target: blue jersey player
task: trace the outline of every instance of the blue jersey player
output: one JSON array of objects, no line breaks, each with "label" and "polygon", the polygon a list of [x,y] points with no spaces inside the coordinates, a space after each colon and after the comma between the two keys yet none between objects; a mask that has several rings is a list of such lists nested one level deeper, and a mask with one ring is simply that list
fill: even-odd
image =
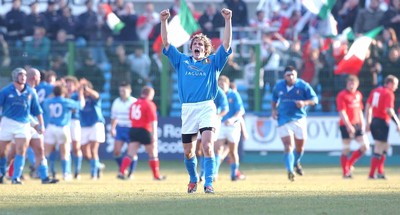
[{"label": "blue jersey player", "polygon": [[[300,160],[304,152],[304,144],[307,137],[307,131],[306,116],[307,106],[311,106],[318,103],[318,98],[315,92],[309,84],[301,79],[297,79],[297,72],[294,67],[289,66],[285,68],[284,79],[278,82],[275,86],[273,90],[272,113],[272,117],[278,121],[278,133],[284,145],[284,159],[286,168],[288,172],[288,177],[290,181],[294,181],[295,174],[293,169],[296,169],[296,173],[303,176],[303,171],[300,164]],[[294,148],[295,146],[295,151],[293,154]]]},{"label": "blue jersey player", "polygon": [[[45,150],[46,156],[49,156],[55,149],[56,143],[59,147],[62,168],[63,178],[64,180],[68,180],[72,179],[71,171],[70,146],[71,143],[70,124],[72,112],[81,109],[81,103],[65,97],[67,92],[64,86],[55,86],[53,90],[54,97],[45,100],[43,104],[44,112],[47,112],[49,116],[49,120],[45,135],[44,134]],[[83,100],[83,96],[82,94],[80,100]]]},{"label": "blue jersey player", "polygon": [[[214,102],[216,106],[217,114],[217,119],[221,119],[228,113],[229,107],[228,100],[225,93],[224,92],[219,86],[216,98],[215,97]],[[196,155],[199,163],[200,169],[200,181],[204,180],[205,173],[204,168],[204,157],[202,152],[201,135],[199,134],[198,136],[196,148]],[[221,124],[219,120],[215,125],[215,130],[214,143],[218,135],[220,128]],[[216,155],[215,158],[215,169],[216,170],[220,162]],[[215,176],[215,172],[214,170],[214,178]]]},{"label": "blue jersey player", "polygon": [[[45,81],[45,79],[43,76],[47,75],[45,73],[41,73],[41,80],[40,82],[35,88],[38,95],[39,102],[42,108],[43,108],[43,103],[46,98],[49,98],[53,91],[54,86],[51,84]],[[44,122],[46,127],[47,127],[48,121],[49,115],[48,117],[47,113],[43,113]]]},{"label": "blue jersey player", "polygon": [[[80,110],[76,110],[72,113],[70,125],[70,129],[72,148],[72,157],[74,168],[74,179],[80,179],[80,175],[82,164],[83,157],[82,154],[80,140],[81,142],[81,135],[80,114]],[[79,100],[80,95],[83,95],[83,87],[80,87],[79,82],[76,77],[72,76],[65,76],[64,79],[66,83],[67,93],[67,97],[72,99],[76,101],[80,101]],[[81,106],[84,106],[85,100],[81,100]]]},{"label": "blue jersey player", "polygon": [[241,120],[245,112],[242,100],[238,92],[230,89],[230,79],[226,76],[223,75],[219,77],[218,84],[223,90],[227,97],[229,105],[229,110],[227,114],[221,119],[221,127],[218,138],[216,149],[216,153],[217,165],[216,176],[217,176],[219,165],[220,167],[220,158],[224,151],[224,147],[227,143],[229,150],[230,157],[231,179],[233,182],[241,178],[238,177],[239,167],[239,161],[238,148],[240,140],[241,130]]},{"label": "blue jersey player", "polygon": [[229,56],[232,52],[231,48],[232,34],[231,24],[232,11],[224,8],[221,13],[225,21],[224,34],[222,44],[215,54],[211,54],[212,50],[212,45],[210,40],[204,34],[198,34],[193,37],[190,44],[191,56],[186,55],[181,53],[171,44],[169,39],[175,35],[168,33],[168,25],[167,21],[171,14],[168,9],[160,12],[161,28],[161,35],[164,47],[163,52],[168,58],[178,75],[178,90],[180,101],[182,104],[182,139],[185,157],[185,166],[190,176],[190,180],[188,186],[188,193],[192,193],[196,192],[199,179],[196,169],[197,167],[197,159],[195,155],[196,141],[197,134],[200,130],[204,155],[205,175],[204,192],[213,194],[214,192],[212,185],[213,174],[215,166],[215,161],[213,145],[213,140],[215,125],[217,122],[216,110],[214,102],[218,87],[217,80]]},{"label": "blue jersey player", "polygon": [[82,128],[81,139],[82,151],[83,155],[86,159],[90,161],[91,177],[94,181],[100,177],[99,173],[102,166],[99,160],[98,150],[99,148],[99,144],[105,142],[105,134],[104,119],[101,108],[101,99],[99,93],[93,89],[93,85],[85,79],[81,79],[80,82],[81,86],[84,90],[85,105],[80,114],[80,123]]},{"label": "blue jersey player", "polygon": [[[51,96],[53,92],[54,85],[48,82],[47,81],[48,77],[54,75],[55,77],[55,73],[51,72],[40,72],[40,82],[35,88],[38,95],[39,102],[43,110],[43,101]],[[48,156],[48,163],[54,179],[55,177],[55,164],[56,154],[55,152]],[[49,119],[48,113],[44,112],[43,113],[43,118],[45,127],[47,127],[48,121],[48,117]],[[28,155],[28,160],[29,158],[29,152]]]},{"label": "blue jersey player", "polygon": [[[48,163],[44,152],[44,148],[43,135],[38,133],[35,129],[31,128],[31,138],[29,144],[35,157],[36,163],[35,167],[38,167],[38,172],[43,184],[51,184],[59,182],[57,179],[50,179],[48,176]],[[40,81],[41,75],[40,71],[34,68],[29,68],[27,71],[27,84],[32,88],[37,90],[36,86],[37,87]],[[43,116],[44,124],[46,125],[44,114],[43,112]],[[40,100],[39,93],[38,98],[40,105],[42,105]],[[36,123],[36,120],[32,119],[33,123]],[[27,153],[27,157],[29,158],[29,153]]]},{"label": "blue jersey player", "polygon": [[37,117],[38,122],[35,126],[35,128],[40,135],[44,132],[44,124],[42,116],[42,110],[40,107],[37,95],[35,91],[31,87],[26,84],[27,78],[27,72],[21,68],[17,68],[12,71],[12,77],[13,83],[7,86],[0,91],[0,106],[3,110],[3,116],[0,127],[2,128],[0,134],[0,183],[3,183],[6,169],[6,150],[9,143],[14,140],[16,148],[16,155],[14,161],[14,172],[12,178],[12,184],[23,184],[20,180],[21,175],[25,162],[25,155],[29,140],[31,137],[30,127],[31,115]]}]

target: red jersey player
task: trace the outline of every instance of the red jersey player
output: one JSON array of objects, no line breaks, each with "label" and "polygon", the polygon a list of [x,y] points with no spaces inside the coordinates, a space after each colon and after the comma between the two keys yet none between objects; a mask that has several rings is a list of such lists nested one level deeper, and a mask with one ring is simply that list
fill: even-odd
[{"label": "red jersey player", "polygon": [[137,157],[137,152],[140,147],[140,143],[144,145],[149,157],[149,165],[153,173],[154,180],[164,180],[166,176],[161,176],[159,172],[159,164],[158,155],[157,138],[158,140],[157,131],[157,121],[156,106],[152,100],[153,100],[155,92],[153,88],[146,86],[142,88],[141,97],[135,102],[134,102],[130,108],[130,112],[129,117],[131,121],[132,125],[129,136],[130,136],[130,143],[128,146],[128,151],[122,162],[119,173],[118,178],[125,179],[125,171],[127,167],[131,165],[132,162],[136,162],[135,157]]},{"label": "red jersey player", "polygon": [[[341,134],[342,138],[343,146],[342,154],[340,158],[341,164],[343,171],[343,178],[352,178],[352,174],[351,171],[355,163],[369,148],[369,141],[364,129],[365,127],[365,122],[362,109],[363,109],[362,94],[357,90],[359,85],[359,79],[355,75],[351,75],[347,77],[346,85],[346,89],[343,89],[338,95],[336,101],[337,105],[337,109],[339,113],[340,117],[340,122],[339,120]],[[351,157],[347,158],[350,151],[350,143],[353,138],[360,144],[360,148],[352,153]]]},{"label": "red jersey player", "polygon": [[[391,119],[393,119],[397,126],[397,130],[400,131],[400,122],[394,110],[394,102],[395,98],[394,93],[398,86],[398,78],[392,75],[388,75],[385,79],[383,87],[379,87],[371,91],[367,102],[365,112],[366,110],[367,125],[366,129],[371,131],[375,144],[374,153],[371,159],[371,164],[369,176],[370,179],[386,179],[384,172],[384,162],[386,158],[386,153],[389,148],[388,140],[389,128],[389,124]],[[378,170],[378,174],[379,175],[375,176],[375,172],[376,168]]]}]

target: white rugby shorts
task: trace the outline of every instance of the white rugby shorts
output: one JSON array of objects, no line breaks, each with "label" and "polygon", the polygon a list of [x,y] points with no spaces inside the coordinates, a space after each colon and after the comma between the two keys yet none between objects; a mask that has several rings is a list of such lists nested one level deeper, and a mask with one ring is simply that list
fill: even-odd
[{"label": "white rugby shorts", "polygon": [[105,142],[105,128],[103,123],[99,122],[94,125],[90,127],[82,127],[81,140],[81,145],[85,145],[90,142],[97,142],[101,143]]},{"label": "white rugby shorts", "polygon": [[70,127],[68,126],[61,127],[50,124],[49,124],[44,135],[44,140],[45,144],[49,144],[53,145],[58,144],[56,145],[63,144],[69,144],[71,135],[70,132]]},{"label": "white rugby shorts", "polygon": [[70,124],[70,128],[71,140],[74,141],[81,141],[81,128],[80,121],[77,119],[72,119]]},{"label": "white rugby shorts", "polygon": [[11,141],[15,138],[25,138],[30,139],[31,137],[31,126],[29,122],[27,123],[22,123],[6,117],[3,117],[0,124],[1,129],[0,136],[0,140],[3,141]]},{"label": "white rugby shorts", "polygon": [[297,120],[289,122],[277,128],[278,135],[282,138],[283,137],[290,136],[295,135],[293,136],[297,139],[306,139],[307,137],[307,122],[306,118],[302,118]]},{"label": "white rugby shorts", "polygon": [[241,132],[241,127],[239,119],[238,121],[233,124],[234,125],[227,125],[224,123],[221,124],[221,128],[219,133],[218,140],[225,140],[225,139],[229,142],[236,144],[238,144],[240,140]]},{"label": "white rugby shorts", "polygon": [[182,127],[181,134],[196,134],[202,128],[211,127],[216,128],[217,119],[216,108],[214,102],[210,100],[211,101],[206,101],[194,103],[186,103],[182,104],[182,117],[181,115],[182,123]]}]

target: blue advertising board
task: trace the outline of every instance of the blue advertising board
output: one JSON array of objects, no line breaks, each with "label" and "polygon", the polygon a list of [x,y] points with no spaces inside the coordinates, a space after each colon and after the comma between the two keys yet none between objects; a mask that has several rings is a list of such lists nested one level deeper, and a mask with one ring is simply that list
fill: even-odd
[{"label": "blue advertising board", "polygon": [[[158,140],[159,158],[163,160],[179,160],[183,159],[183,149],[181,141],[181,119],[177,117],[158,117]],[[110,123],[106,123],[106,142],[100,145],[99,153],[100,159],[113,159],[114,139],[110,133]],[[144,149],[144,147],[141,147],[138,155],[140,159],[147,159],[147,154]],[[126,143],[122,150],[125,154],[127,147]]]}]

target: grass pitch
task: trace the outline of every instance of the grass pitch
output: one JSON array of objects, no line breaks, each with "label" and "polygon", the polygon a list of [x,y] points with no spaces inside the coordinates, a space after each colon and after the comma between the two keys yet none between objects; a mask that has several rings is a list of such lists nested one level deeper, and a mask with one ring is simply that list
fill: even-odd
[{"label": "grass pitch", "polygon": [[169,177],[164,181],[153,181],[147,162],[140,161],[134,180],[121,181],[116,179],[116,165],[111,162],[106,163],[107,170],[101,179],[97,181],[90,180],[87,170],[80,181],[61,182],[55,185],[42,185],[36,180],[26,180],[22,186],[8,184],[0,186],[0,214],[72,214],[76,215],[87,214],[144,214],[148,215],[161,214],[286,214],[398,214],[398,205],[400,201],[400,172],[398,167],[385,168],[388,180],[367,180],[368,167],[359,167],[355,170],[354,179],[346,180],[341,178],[341,169],[337,166],[305,166],[305,176],[298,176],[295,182],[288,181],[283,165],[263,165],[245,164],[241,165],[241,169],[247,176],[246,181],[230,182],[229,177],[229,168],[223,164],[219,179],[214,185],[216,191],[214,195],[204,193],[202,184],[199,184],[197,194],[186,194],[188,179],[183,162],[161,162],[161,172]]}]

